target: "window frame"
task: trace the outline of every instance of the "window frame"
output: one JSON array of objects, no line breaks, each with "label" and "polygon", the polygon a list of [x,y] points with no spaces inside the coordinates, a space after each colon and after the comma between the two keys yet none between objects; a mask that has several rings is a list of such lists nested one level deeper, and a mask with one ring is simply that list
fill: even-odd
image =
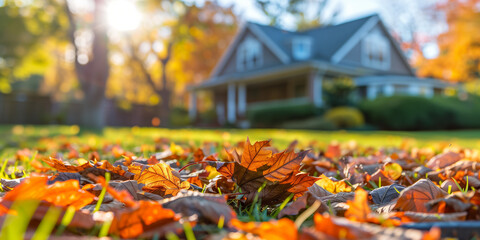
[{"label": "window frame", "polygon": [[[292,39],[292,55],[295,60],[306,60],[310,58],[311,58],[312,52],[312,42],[313,42],[311,37],[303,36],[298,36]],[[303,50],[304,51],[300,51],[299,46],[302,46]]]},{"label": "window frame", "polygon": [[236,65],[237,71],[251,70],[257,68],[261,67],[263,64],[263,46],[259,41],[252,37],[246,37],[242,43],[238,46],[236,56]]},{"label": "window frame", "polygon": [[391,66],[391,49],[389,41],[384,35],[380,33],[381,32],[377,30],[369,33],[362,41],[362,64],[369,67],[382,70],[389,70]]}]

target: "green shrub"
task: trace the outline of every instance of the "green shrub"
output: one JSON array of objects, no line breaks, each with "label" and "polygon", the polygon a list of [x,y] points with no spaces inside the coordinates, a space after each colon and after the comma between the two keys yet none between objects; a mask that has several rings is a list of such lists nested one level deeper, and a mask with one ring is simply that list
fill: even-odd
[{"label": "green shrub", "polygon": [[453,117],[453,121],[450,128],[459,129],[467,129],[480,128],[480,97],[471,95],[467,99],[461,100],[457,97],[439,97],[431,99],[436,103],[443,106],[448,108],[454,112]]},{"label": "green shrub", "polygon": [[209,124],[216,123],[217,121],[217,115],[215,109],[211,108],[202,112],[199,112],[199,122],[205,124]]},{"label": "green shrub", "polygon": [[170,125],[173,127],[184,127],[190,125],[191,122],[189,116],[188,109],[187,109],[183,107],[174,107],[170,112],[169,121],[170,119]]},{"label": "green shrub", "polygon": [[341,128],[352,128],[359,127],[363,125],[364,125],[364,118],[362,112],[355,108],[351,107],[337,107],[331,109],[325,113],[324,117],[325,119],[334,123],[336,127]]},{"label": "green shrub", "polygon": [[412,96],[393,96],[391,97],[381,97],[374,100],[365,101],[360,104],[359,107],[364,114],[368,123],[378,126],[382,129],[395,130],[425,130],[448,129],[455,125],[455,110],[450,107],[440,103],[435,100],[422,97]]},{"label": "green shrub", "polygon": [[323,85],[325,102],[327,106],[331,107],[348,106],[352,105],[352,94],[355,88],[354,81],[349,77],[341,77],[330,80],[326,80]]},{"label": "green shrub", "polygon": [[312,117],[314,118],[310,118],[303,120],[288,121],[281,125],[282,128],[294,129],[298,129],[319,130],[336,130],[337,128],[335,124],[335,123],[322,117]]},{"label": "green shrub", "polygon": [[247,113],[247,117],[251,124],[255,127],[271,127],[280,126],[284,122],[292,120],[303,119],[315,116],[320,114],[320,110],[310,103],[298,102],[281,101],[273,103],[265,103],[250,107]]}]

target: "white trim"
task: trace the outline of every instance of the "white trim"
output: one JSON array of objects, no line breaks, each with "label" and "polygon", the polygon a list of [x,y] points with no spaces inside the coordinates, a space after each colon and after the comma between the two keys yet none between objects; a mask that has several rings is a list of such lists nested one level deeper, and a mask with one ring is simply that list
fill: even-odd
[{"label": "white trim", "polygon": [[243,84],[239,84],[238,89],[238,113],[243,116],[244,115],[245,115],[247,108],[247,102],[246,85],[244,82]]},{"label": "white trim", "polygon": [[379,21],[379,24],[383,30],[383,31],[387,33],[387,36],[390,42],[394,47],[404,64],[406,65],[409,72],[414,76],[416,76],[415,70],[412,67],[408,61],[405,55],[405,54],[398,44],[398,42],[393,39],[390,33],[382,21]]},{"label": "white trim", "polygon": [[322,89],[324,74],[323,76],[323,72],[318,72],[316,73],[315,73],[312,84],[313,93],[313,102],[316,107],[321,107],[323,104],[323,95],[322,93],[323,89]]},{"label": "white trim", "polygon": [[346,42],[335,52],[331,58],[332,63],[338,63],[347,55],[350,50],[354,48],[357,43],[379,22],[379,18],[378,15],[374,15],[356,31],[352,37]]},{"label": "white trim", "polygon": [[227,118],[229,123],[235,123],[236,121],[236,102],[235,91],[236,89],[235,84],[231,83],[228,85],[227,102]]},{"label": "white trim", "polygon": [[273,41],[262,31],[256,25],[252,24],[248,24],[248,29],[250,29],[252,33],[254,33],[272,52],[278,57],[281,62],[285,64],[290,62],[290,58],[282,49],[278,47],[277,43]]},{"label": "white trim", "polygon": [[383,90],[383,94],[386,96],[393,96],[395,94],[395,90],[394,85],[390,84],[386,84],[385,86],[384,84]]},{"label": "white trim", "polygon": [[378,94],[378,86],[375,84],[369,84],[371,85],[367,85],[367,99],[371,100],[376,98]]}]

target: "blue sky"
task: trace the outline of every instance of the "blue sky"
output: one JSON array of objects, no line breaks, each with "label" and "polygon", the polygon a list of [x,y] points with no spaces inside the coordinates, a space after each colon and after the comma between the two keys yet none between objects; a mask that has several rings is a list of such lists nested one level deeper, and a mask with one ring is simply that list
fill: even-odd
[{"label": "blue sky", "polygon": [[[337,20],[341,22],[347,20],[374,13],[381,13],[385,11],[381,3],[380,5],[381,0],[331,0],[329,9],[333,10],[333,9],[337,7],[341,9],[340,15],[339,15]],[[219,0],[220,3],[226,5],[235,4],[235,10],[240,14],[247,20],[262,23],[266,23],[266,19],[263,17],[262,13],[255,5],[255,0]]]}]

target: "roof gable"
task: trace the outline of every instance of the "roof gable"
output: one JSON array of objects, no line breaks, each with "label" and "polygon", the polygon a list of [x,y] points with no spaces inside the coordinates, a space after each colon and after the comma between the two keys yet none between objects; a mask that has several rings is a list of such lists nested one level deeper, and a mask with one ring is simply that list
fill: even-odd
[{"label": "roof gable", "polygon": [[383,34],[388,40],[391,46],[393,46],[391,50],[400,60],[401,62],[406,68],[410,75],[415,76],[415,71],[411,67],[403,52],[396,41],[389,32],[385,25],[377,15],[374,15],[368,18],[370,19],[362,25],[336,52],[332,55],[330,61],[333,63],[337,63],[341,62],[350,51],[361,42],[361,41],[371,30],[377,26],[379,26]]},{"label": "roof gable", "polygon": [[273,55],[277,57],[279,61],[285,64],[290,62],[290,56],[287,54],[269,37],[266,34],[262,29],[258,28],[258,25],[251,23],[246,23],[236,35],[233,41],[228,48],[217,65],[215,67],[210,77],[214,77],[218,76],[227,64],[229,59],[235,55],[235,51],[238,47],[241,42],[242,42],[244,35],[248,32],[252,33],[269,51],[273,53]]}]

